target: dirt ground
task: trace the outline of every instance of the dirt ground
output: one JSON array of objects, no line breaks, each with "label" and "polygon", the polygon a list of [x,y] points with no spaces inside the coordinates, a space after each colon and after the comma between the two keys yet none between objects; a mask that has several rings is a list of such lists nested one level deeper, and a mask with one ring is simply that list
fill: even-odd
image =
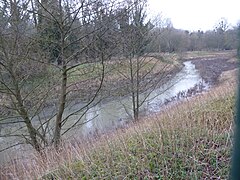
[{"label": "dirt ground", "polygon": [[231,71],[237,68],[239,64],[235,54],[233,53],[223,55],[223,54],[216,55],[213,57],[201,57],[190,59],[195,65],[197,67],[195,68],[199,70],[201,76],[205,81],[211,85],[217,85],[221,76],[222,73],[227,71]]}]

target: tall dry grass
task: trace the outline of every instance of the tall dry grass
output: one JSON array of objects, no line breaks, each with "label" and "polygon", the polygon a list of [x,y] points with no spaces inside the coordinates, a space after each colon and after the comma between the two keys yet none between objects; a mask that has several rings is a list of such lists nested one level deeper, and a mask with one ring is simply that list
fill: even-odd
[{"label": "tall dry grass", "polygon": [[143,118],[139,122],[132,124],[123,129],[119,129],[113,132],[82,140],[80,137],[66,141],[62,146],[62,150],[58,152],[50,148],[45,151],[45,156],[40,156],[34,153],[30,153],[27,159],[21,160],[17,160],[1,168],[1,174],[0,179],[113,179],[132,179],[136,178],[149,179],[228,179],[229,172],[232,143],[234,108],[235,81],[228,82],[210,90],[210,91],[170,106],[166,108],[162,112]]}]

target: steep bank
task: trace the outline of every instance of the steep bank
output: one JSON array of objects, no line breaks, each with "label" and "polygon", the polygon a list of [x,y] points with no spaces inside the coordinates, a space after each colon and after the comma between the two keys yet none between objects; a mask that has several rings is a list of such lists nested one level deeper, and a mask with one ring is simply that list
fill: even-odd
[{"label": "steep bank", "polygon": [[[147,76],[139,75],[139,83],[140,81],[139,90],[141,92],[146,92],[146,87],[150,86],[150,90],[153,85],[157,84],[157,86],[153,88],[158,88],[173,78],[183,68],[183,64],[179,61],[179,57],[177,56],[172,59],[169,59],[170,55],[166,57],[158,56],[149,57],[153,63],[146,62],[145,67],[140,68],[140,70],[147,74],[145,75]],[[130,64],[124,64],[123,68],[120,62],[117,61],[115,62],[106,63],[106,67],[108,66],[112,67],[105,71],[104,80],[101,89],[97,98],[103,101],[108,101],[113,99],[126,97],[131,95],[131,83],[130,74],[130,70],[128,66]],[[97,90],[99,87],[99,81],[93,80],[88,81],[80,82],[74,82],[76,83],[70,91],[69,96],[69,100],[77,100],[81,102],[87,101]],[[134,79],[134,83],[136,83],[136,67],[132,70],[135,72]],[[152,70],[147,66],[156,66]],[[152,63],[154,65],[148,65]],[[163,67],[166,66],[166,68]]]}]

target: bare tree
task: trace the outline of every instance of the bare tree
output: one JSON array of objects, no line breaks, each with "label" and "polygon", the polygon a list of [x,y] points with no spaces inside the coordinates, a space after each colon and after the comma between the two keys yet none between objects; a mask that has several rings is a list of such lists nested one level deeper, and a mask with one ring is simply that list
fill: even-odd
[{"label": "bare tree", "polygon": [[133,7],[127,12],[128,14],[126,20],[120,25],[121,41],[121,52],[124,58],[120,61],[121,67],[117,70],[123,80],[119,82],[127,82],[124,84],[127,92],[130,93],[132,104],[131,108],[132,110],[132,116],[134,120],[139,120],[140,109],[149,99],[152,92],[162,83],[164,78],[169,74],[169,63],[163,63],[161,56],[157,55],[150,55],[148,52],[148,47],[153,37],[150,37],[152,28],[153,27],[150,21],[146,22],[146,14],[145,9],[146,5],[146,1],[137,0],[133,2]]},{"label": "bare tree", "polygon": [[[114,20],[113,15],[118,6],[108,1],[103,2],[95,0],[67,1],[62,0],[56,1],[26,1],[4,1],[6,7],[3,17],[7,20],[2,23],[0,34],[0,61],[1,75],[0,79],[1,87],[1,95],[5,102],[0,103],[2,110],[9,110],[8,114],[3,115],[0,124],[5,127],[9,127],[9,132],[3,134],[2,137],[16,137],[21,140],[26,140],[20,142],[29,144],[39,152],[45,147],[52,144],[58,149],[61,140],[61,136],[66,133],[77,125],[85,123],[81,121],[83,116],[93,105],[97,103],[96,99],[103,83],[105,66],[103,62],[111,56],[110,50],[105,47],[106,43],[104,37],[108,32]],[[65,109],[72,104],[71,100],[77,98],[81,101],[85,100],[82,107],[71,112],[66,112]],[[86,86],[91,87],[91,84],[95,84],[87,98],[82,98],[81,91],[90,91]],[[73,122],[68,122],[69,117],[79,115],[79,117]],[[98,19],[100,14],[109,20]],[[51,110],[51,114],[43,115]],[[98,8],[93,8],[98,2]]]},{"label": "bare tree", "polygon": [[221,50],[219,49],[223,50],[226,49],[226,35],[225,37],[226,32],[229,27],[229,25],[226,19],[225,18],[221,18],[215,28],[215,31],[217,38],[218,49]]}]

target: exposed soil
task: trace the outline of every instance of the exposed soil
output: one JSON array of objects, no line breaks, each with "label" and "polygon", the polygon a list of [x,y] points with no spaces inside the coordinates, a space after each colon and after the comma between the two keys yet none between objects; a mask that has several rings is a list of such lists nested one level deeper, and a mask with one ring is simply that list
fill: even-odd
[{"label": "exposed soil", "polygon": [[237,59],[231,56],[226,57],[216,56],[218,57],[204,58],[197,58],[191,59],[192,63],[194,63],[196,67],[199,71],[201,76],[205,81],[211,85],[215,85],[219,83],[219,78],[222,73],[226,71],[232,70],[237,68],[239,64],[237,61]]}]

